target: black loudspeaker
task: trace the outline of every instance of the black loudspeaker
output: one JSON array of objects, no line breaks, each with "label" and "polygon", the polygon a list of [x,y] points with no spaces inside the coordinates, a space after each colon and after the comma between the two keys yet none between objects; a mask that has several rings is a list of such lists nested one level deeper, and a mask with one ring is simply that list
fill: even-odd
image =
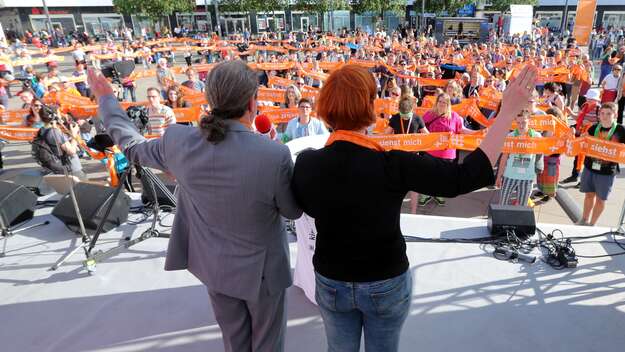
[{"label": "black loudspeaker", "polygon": [[0,216],[2,221],[1,225],[7,228],[15,225],[32,218],[34,214],[34,210],[37,203],[37,196],[23,186],[10,182],[0,181]]},{"label": "black loudspeaker", "polygon": [[[115,189],[110,187],[94,184],[81,182],[76,184],[74,190],[81,215],[87,234],[92,235],[94,234],[99,224],[103,219],[106,209],[110,205]],[[114,204],[109,215],[104,224],[102,232],[106,232],[119,226],[127,220],[130,207],[130,197],[122,191]],[[80,232],[80,228],[70,194],[66,194],[58,203],[52,211],[52,215],[62,221],[71,229],[76,232]]]},{"label": "black loudspeaker", "polygon": [[[156,185],[152,185],[152,181],[151,181],[149,176],[145,174],[146,170],[139,168],[137,171],[137,177],[140,179],[142,188],[141,200],[144,205],[152,205],[154,202],[154,194],[156,191],[156,194],[159,206],[163,206],[176,207],[176,204],[159,189]],[[161,184],[166,187],[173,196],[175,192],[176,185],[169,185]],[[152,174],[153,177],[157,177],[156,176]]]},{"label": "black loudspeaker", "polygon": [[46,174],[43,170],[29,170],[15,176],[12,180],[15,184],[21,185],[25,187],[39,196],[49,195],[55,191],[48,185],[47,185],[43,178]]},{"label": "black loudspeaker", "polygon": [[[153,191],[150,185],[144,181],[144,178],[142,178],[142,189],[141,200],[144,205],[150,205],[154,203],[154,196]],[[157,196],[159,206],[166,206],[175,207],[177,204],[172,203],[168,197],[167,198],[163,192],[160,189],[156,188],[155,189]],[[165,185],[166,187],[173,196],[176,186],[174,185]]]},{"label": "black loudspeaker", "polygon": [[491,236],[496,237],[506,236],[509,233],[514,232],[517,237],[524,239],[534,234],[536,230],[535,216],[532,208],[525,206],[516,206],[506,205],[490,204],[488,210],[488,226]]}]

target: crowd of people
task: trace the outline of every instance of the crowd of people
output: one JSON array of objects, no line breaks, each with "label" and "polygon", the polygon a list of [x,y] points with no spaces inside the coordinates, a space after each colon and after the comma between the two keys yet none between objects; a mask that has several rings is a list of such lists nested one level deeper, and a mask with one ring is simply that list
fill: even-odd
[{"label": "crowd of people", "polygon": [[[40,63],[46,67],[45,73],[26,63],[32,59],[31,52],[18,40],[11,47],[0,49],[10,59],[5,62],[0,98],[4,104],[10,95],[10,78],[19,78],[24,88],[19,92],[25,111],[23,127],[40,127],[44,124],[37,110],[46,96],[59,92],[93,99],[88,82],[84,79],[87,65],[99,69],[121,61],[130,61],[147,71],[155,70],[156,86],[147,89],[147,133],[162,135],[167,127],[176,122],[175,109],[192,107],[189,90],[203,94],[210,64],[240,58],[252,65],[269,67],[256,70],[260,84],[268,88],[284,89],[284,99],[259,101],[259,113],[275,107],[298,110],[291,120],[275,124],[273,137],[283,142],[306,136],[329,133],[328,128],[314,114],[317,95],[331,71],[347,62],[364,62],[375,77],[377,99],[392,99],[398,103],[397,113],[382,112],[379,116],[387,127],[376,132],[398,134],[439,132],[474,133],[484,128],[470,116],[461,116],[451,107],[467,99],[500,96],[509,83],[514,71],[529,63],[544,70],[564,68],[566,73],[555,80],[537,82],[528,116],[548,113],[567,123],[573,119],[576,136],[582,135],[598,121],[600,104],[613,102],[617,104],[615,116],[618,125],[622,124],[624,106],[622,65],[625,59],[625,40],[615,29],[593,36],[591,47],[602,45],[604,54],[599,77],[595,77],[595,63],[577,47],[575,37],[557,38],[545,28],[538,27],[531,33],[501,38],[494,37],[490,42],[461,44],[452,38],[442,43],[408,28],[403,27],[393,32],[377,31],[373,34],[343,31],[338,35],[314,32],[283,34],[236,35],[229,41],[222,41],[214,35],[200,34],[192,41],[111,41],[96,46],[93,39],[72,40],[70,49],[75,68],[70,77],[59,74],[57,52],[45,48]],[[501,203],[527,204],[532,194],[537,201],[546,201],[555,196],[559,179],[560,155],[547,155],[537,158],[515,155],[501,161],[499,176],[509,174],[516,169],[507,163],[535,163],[534,171],[525,173],[523,187],[504,176]],[[136,78],[130,74],[113,87],[121,100],[136,102]],[[411,194],[411,212],[433,201],[438,206],[445,205],[445,198]],[[74,121],[82,127],[82,137],[88,139],[91,125],[101,126],[96,117]],[[435,157],[452,162],[460,158],[455,150],[427,151]],[[481,113],[488,119],[497,114],[496,107],[480,105]],[[577,182],[580,172],[578,166],[564,182]],[[516,130],[513,135],[528,135],[539,138],[540,132]],[[182,52],[184,63],[176,61],[176,52]],[[420,108],[429,108],[423,115],[415,112]],[[176,74],[184,74],[187,79],[179,80]],[[509,190],[515,190],[516,197],[510,198]],[[538,187],[537,192],[532,192],[535,183]],[[11,66],[9,62],[25,64]],[[202,112],[210,107],[203,105]]]},{"label": "crowd of people", "polygon": [[[409,193],[412,212],[431,203],[444,207],[447,198],[497,183],[501,188],[501,204],[524,205],[554,197],[559,183],[561,154],[501,154],[506,137],[544,138],[553,134],[530,127],[536,115],[548,115],[565,125],[573,125],[571,133],[625,144],[625,129],[622,124],[625,87],[622,70],[625,59],[624,36],[610,33],[593,39],[593,57],[597,46],[601,46],[601,74],[595,77],[595,63],[578,46],[574,37],[556,39],[546,28],[536,28],[530,33],[500,38],[495,35],[487,43],[460,43],[452,38],[443,43],[404,26],[395,31],[323,33],[317,32],[236,36],[227,41],[206,33],[191,40],[176,32],[177,38],[152,41],[141,39],[104,42],[72,39],[69,48],[75,69],[69,77],[59,72],[58,51],[45,48],[37,55],[20,40],[0,50],[4,67],[0,84],[0,103],[5,108],[17,80],[22,104],[20,125],[34,129],[54,155],[66,155],[70,172],[84,179],[80,158],[89,156],[89,143],[96,134],[108,133],[131,161],[165,171],[182,185],[166,262],[167,270],[188,269],[206,284],[227,351],[279,351],[283,349],[285,324],[285,290],[291,283],[283,218],[296,219],[304,212],[314,218],[318,233],[314,263],[319,304],[330,351],[358,351],[363,332],[367,351],[397,351],[401,328],[409,310],[412,281],[398,220],[403,199]],[[603,211],[620,165],[589,156],[577,160],[567,183],[579,181],[580,191],[586,193],[581,225],[595,225]],[[485,137],[475,151],[464,154],[453,148],[420,152],[387,151],[369,136],[373,134],[425,134],[441,132]],[[301,152],[294,167],[285,142],[312,135],[329,135],[325,149]],[[144,69],[122,77],[105,77],[99,73],[117,62],[129,62]],[[146,89],[147,102],[137,102],[137,80],[155,76],[155,84]],[[275,116],[278,111],[288,118],[275,120],[266,132],[254,125],[260,115]],[[97,115],[76,117],[74,113],[86,101],[98,106]],[[480,111],[468,114],[456,107],[473,100]],[[177,117],[177,112],[198,108],[191,122]],[[184,63],[175,58],[181,51]]]}]

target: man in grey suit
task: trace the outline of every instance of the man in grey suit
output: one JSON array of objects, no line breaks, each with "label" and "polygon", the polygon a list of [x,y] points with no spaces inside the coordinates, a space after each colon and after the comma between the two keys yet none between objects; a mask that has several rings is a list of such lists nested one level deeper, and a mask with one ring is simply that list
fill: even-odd
[{"label": "man in grey suit", "polygon": [[165,270],[187,269],[206,285],[217,321],[221,328],[226,351],[283,351],[286,325],[285,302],[285,291],[292,283],[290,271],[288,246],[283,217],[297,219],[302,213],[291,194],[290,183],[293,166],[288,148],[253,132],[250,127],[257,111],[256,97],[258,86],[256,73],[239,60],[219,64],[211,72],[206,81],[206,96],[213,111],[200,122],[200,128],[188,126],[171,125],[160,139],[147,140],[137,132],[113,95],[110,84],[101,76],[89,71],[89,83],[99,102],[99,111],[108,132],[130,160],[141,165],[167,171],[176,178],[179,188],[177,208],[166,258]]}]

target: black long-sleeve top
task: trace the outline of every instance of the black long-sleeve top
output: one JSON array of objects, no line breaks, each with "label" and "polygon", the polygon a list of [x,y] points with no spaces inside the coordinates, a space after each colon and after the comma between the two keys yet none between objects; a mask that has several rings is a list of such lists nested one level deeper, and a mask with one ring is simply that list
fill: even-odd
[{"label": "black long-sleeve top", "polygon": [[315,270],[322,275],[332,279],[350,282],[367,282],[387,279],[401,274],[408,269],[405,243],[400,228],[400,214],[402,202],[408,190],[434,196],[453,197],[493,184],[495,180],[490,162],[484,152],[478,149],[467,156],[461,164],[450,163],[430,156],[400,151],[380,152],[345,141],[337,141],[323,149],[303,152],[297,157],[292,182],[292,189],[299,204],[308,215],[314,217],[317,231],[316,246],[313,262]]}]

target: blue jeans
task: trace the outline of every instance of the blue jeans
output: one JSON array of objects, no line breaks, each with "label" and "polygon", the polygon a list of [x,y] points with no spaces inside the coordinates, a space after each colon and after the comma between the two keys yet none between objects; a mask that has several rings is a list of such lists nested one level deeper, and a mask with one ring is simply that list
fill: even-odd
[{"label": "blue jeans", "polygon": [[348,282],[333,280],[316,273],[316,298],[324,323],[327,339],[329,352],[358,352],[360,347],[361,335],[364,329],[365,352],[388,352],[399,351],[399,338],[402,326],[408,314],[412,295],[412,278],[410,270],[400,275],[386,280],[367,282]]}]

